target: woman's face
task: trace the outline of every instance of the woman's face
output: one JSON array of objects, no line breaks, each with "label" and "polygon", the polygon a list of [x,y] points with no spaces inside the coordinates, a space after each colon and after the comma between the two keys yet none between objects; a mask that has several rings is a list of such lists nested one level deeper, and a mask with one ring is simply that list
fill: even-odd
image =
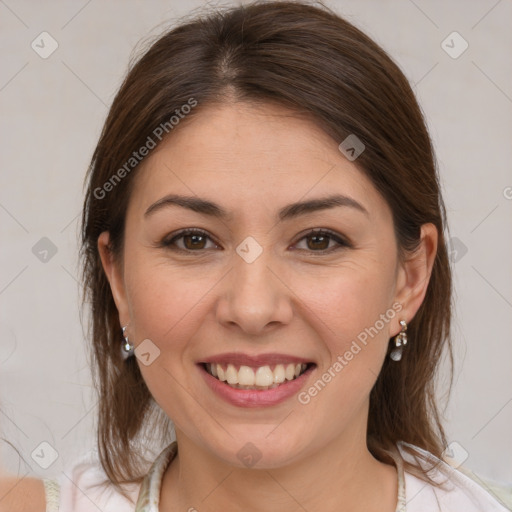
[{"label": "woman's face", "polygon": [[[411,268],[399,263],[390,208],[369,180],[338,150],[338,144],[311,122],[294,117],[289,111],[273,106],[257,107],[240,104],[205,108],[196,118],[188,120],[147,157],[135,180],[127,213],[123,265],[112,264],[106,255],[107,232],[100,237],[99,246],[123,325],[129,324],[127,334],[137,350],[138,365],[156,402],[174,422],[179,442],[181,437],[227,463],[240,466],[279,467],[337,443],[365,442],[369,394],[382,367],[390,337],[400,332],[399,319],[411,320],[423,298],[429,271],[426,259],[419,257]],[[266,391],[237,389],[207,373],[203,364],[216,358],[231,380],[279,383],[289,364],[309,363],[305,375]],[[188,207],[172,201],[170,196],[189,197]],[[340,198],[322,207],[322,202],[336,195]],[[200,234],[178,234],[183,230],[201,230]],[[310,234],[312,229],[330,233]]]}]

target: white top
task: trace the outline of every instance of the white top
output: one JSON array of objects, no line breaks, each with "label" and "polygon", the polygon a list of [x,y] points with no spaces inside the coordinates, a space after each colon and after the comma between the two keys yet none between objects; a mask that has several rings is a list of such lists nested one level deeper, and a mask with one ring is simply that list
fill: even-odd
[{"label": "white top", "polygon": [[[399,490],[396,512],[506,512],[509,510],[467,475],[438,459],[433,455],[417,447],[403,443],[398,443],[396,452],[392,454],[397,467]],[[153,464],[141,485],[133,484],[125,487],[134,502],[129,501],[118,493],[112,485],[93,487],[105,480],[106,476],[98,461],[81,462],[62,474],[54,480],[44,480],[47,500],[46,512],[90,512],[100,510],[104,512],[158,512],[161,479],[167,467],[177,452],[177,445],[174,441],[162,451]],[[403,467],[403,459],[415,463],[414,458],[403,449],[404,445],[413,447],[424,460],[440,464],[431,475],[436,482],[446,482],[444,488],[436,487],[405,471]],[[426,467],[426,462],[420,460],[421,466]]]}]

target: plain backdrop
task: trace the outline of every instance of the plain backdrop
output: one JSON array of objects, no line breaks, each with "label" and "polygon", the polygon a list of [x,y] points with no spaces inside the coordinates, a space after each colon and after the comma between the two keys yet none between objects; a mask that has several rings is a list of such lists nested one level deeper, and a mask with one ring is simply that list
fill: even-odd
[{"label": "plain backdrop", "polygon": [[[131,55],[141,39],[157,34],[193,9],[207,4],[199,1],[29,1],[1,0],[0,5],[0,127],[1,131],[0,172],[0,431],[2,438],[0,457],[8,471],[51,477],[94,445],[96,403],[92,389],[79,310],[77,243],[84,175],[112,99],[122,81]],[[453,392],[446,411],[446,428],[455,453],[477,477],[512,485],[512,177],[512,116],[511,1],[333,0],[325,3],[369,34],[391,54],[411,81],[424,111],[435,144],[449,221],[456,292],[454,331],[456,366]],[[36,454],[45,453],[47,463],[54,449],[57,459],[45,470]],[[58,44],[56,50],[45,58],[40,55]]]}]

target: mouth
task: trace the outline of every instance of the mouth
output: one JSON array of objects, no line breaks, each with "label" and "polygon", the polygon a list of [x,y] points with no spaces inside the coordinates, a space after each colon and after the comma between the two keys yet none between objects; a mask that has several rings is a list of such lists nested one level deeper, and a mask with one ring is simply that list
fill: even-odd
[{"label": "mouth", "polygon": [[293,362],[259,366],[252,366],[211,362],[198,363],[206,373],[234,389],[263,391],[276,388],[280,386],[296,379],[315,366],[315,363],[297,363]]}]

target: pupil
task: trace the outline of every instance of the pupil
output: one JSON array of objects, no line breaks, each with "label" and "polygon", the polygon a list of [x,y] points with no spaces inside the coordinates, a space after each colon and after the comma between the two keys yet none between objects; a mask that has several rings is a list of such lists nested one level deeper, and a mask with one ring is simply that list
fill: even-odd
[{"label": "pupil", "polygon": [[191,242],[191,244],[188,243],[185,245],[189,246],[186,248],[190,248],[190,245],[191,245],[193,249],[194,247],[197,248],[198,246],[198,242],[200,246],[201,242],[201,239],[204,237],[201,235],[189,235],[185,237],[188,242],[192,241]]},{"label": "pupil", "polygon": [[[318,248],[323,249],[327,248],[328,244],[328,239],[329,237],[321,235],[313,235],[312,237],[311,235],[311,240],[314,240],[313,244],[313,248]],[[321,243],[321,248],[320,246],[314,244],[316,244]],[[325,244],[326,240],[327,242],[327,247]]]}]

